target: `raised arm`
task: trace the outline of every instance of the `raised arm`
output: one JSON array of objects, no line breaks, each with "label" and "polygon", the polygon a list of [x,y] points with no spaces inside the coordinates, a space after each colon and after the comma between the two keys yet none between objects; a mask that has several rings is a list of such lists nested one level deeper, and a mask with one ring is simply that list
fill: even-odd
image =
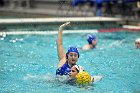
[{"label": "raised arm", "polygon": [[65,22],[67,23],[62,24],[59,28],[57,39],[57,51],[59,60],[58,67],[61,67],[66,61],[66,56],[63,46],[62,38],[62,34],[64,27],[70,24],[70,22]]}]

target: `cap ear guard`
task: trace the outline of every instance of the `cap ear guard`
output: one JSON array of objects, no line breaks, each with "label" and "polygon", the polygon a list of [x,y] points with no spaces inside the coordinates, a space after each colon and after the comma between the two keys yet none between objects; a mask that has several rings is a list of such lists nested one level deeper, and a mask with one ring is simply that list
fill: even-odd
[{"label": "cap ear guard", "polygon": [[78,54],[78,59],[79,57],[79,53],[77,48],[75,47],[70,47],[67,52],[66,55],[66,59],[68,59],[68,55],[70,52],[74,52]]},{"label": "cap ear guard", "polygon": [[66,53],[66,59],[68,59],[68,53]]}]

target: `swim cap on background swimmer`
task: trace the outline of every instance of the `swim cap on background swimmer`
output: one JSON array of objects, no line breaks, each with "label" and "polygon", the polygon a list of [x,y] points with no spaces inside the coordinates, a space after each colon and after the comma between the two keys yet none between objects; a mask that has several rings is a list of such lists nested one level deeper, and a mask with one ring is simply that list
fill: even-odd
[{"label": "swim cap on background swimmer", "polygon": [[96,36],[94,35],[88,34],[87,36],[87,40],[89,44],[92,44],[92,40],[96,40]]},{"label": "swim cap on background swimmer", "polygon": [[76,76],[76,84],[82,86],[80,85],[84,86],[82,85],[86,85],[90,84],[91,80],[91,77],[87,72],[83,71],[81,72],[79,72]]},{"label": "swim cap on background swimmer", "polygon": [[134,41],[136,42],[140,42],[140,38],[138,38]]},{"label": "swim cap on background swimmer", "polygon": [[66,54],[66,59],[68,59],[68,55],[70,52],[74,52],[78,54],[78,59],[79,57],[79,53],[77,48],[75,47],[69,47],[69,48]]}]

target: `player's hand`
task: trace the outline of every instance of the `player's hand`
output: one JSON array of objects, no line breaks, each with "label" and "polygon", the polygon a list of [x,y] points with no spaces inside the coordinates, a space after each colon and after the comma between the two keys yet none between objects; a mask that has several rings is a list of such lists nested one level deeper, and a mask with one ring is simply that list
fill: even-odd
[{"label": "player's hand", "polygon": [[65,28],[64,27],[70,24],[70,22],[67,22],[63,24],[59,27],[59,31],[61,31]]}]

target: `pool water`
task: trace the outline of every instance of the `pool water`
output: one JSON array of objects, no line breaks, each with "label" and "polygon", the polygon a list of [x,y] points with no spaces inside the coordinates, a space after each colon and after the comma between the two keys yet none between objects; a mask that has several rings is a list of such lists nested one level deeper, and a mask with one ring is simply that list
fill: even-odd
[{"label": "pool water", "polygon": [[[134,42],[136,38],[140,37],[140,32],[115,32],[113,33],[96,33],[98,39],[98,43],[96,48],[89,51],[80,51],[80,57],[77,64],[82,65],[87,72],[91,75],[99,75],[104,76],[102,80],[91,85],[86,87],[80,88],[76,86],[69,85],[59,82],[55,81],[54,76],[55,78],[55,71],[57,67],[58,60],[57,58],[56,43],[56,39],[57,35],[8,35],[4,37],[1,37],[0,44],[0,93],[139,93],[140,91],[140,49],[135,49]],[[63,44],[66,51],[70,45],[80,47],[87,43],[86,38],[86,34],[63,34]]]}]

